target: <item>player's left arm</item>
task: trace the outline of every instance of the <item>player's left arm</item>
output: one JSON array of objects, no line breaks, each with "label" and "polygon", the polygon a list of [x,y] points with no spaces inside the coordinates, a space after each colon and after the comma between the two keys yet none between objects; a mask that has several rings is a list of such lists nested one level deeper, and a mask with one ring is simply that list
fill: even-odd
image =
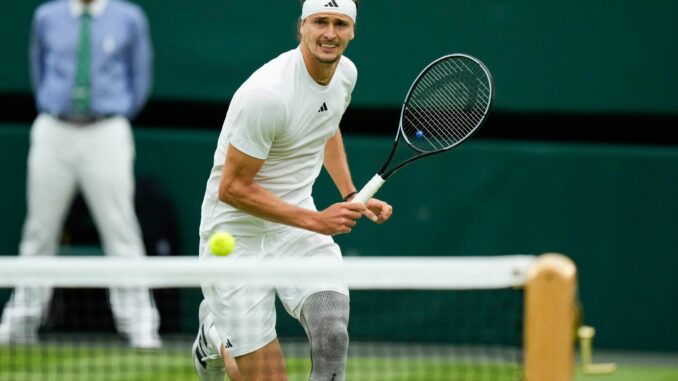
[{"label": "player's left arm", "polygon": [[[356,192],[356,188],[352,180],[341,132],[338,128],[336,134],[328,140],[325,146],[324,157],[323,163],[325,168],[340,192],[342,198],[352,193]],[[391,217],[393,209],[387,202],[372,198],[367,203],[367,210],[364,214],[373,221],[377,223],[382,223]]]},{"label": "player's left arm", "polygon": [[344,147],[341,132],[338,128],[335,135],[329,139],[325,146],[324,159],[323,163],[325,168],[328,172],[337,187],[342,198],[344,198],[348,195],[357,191],[357,190],[352,180]]}]

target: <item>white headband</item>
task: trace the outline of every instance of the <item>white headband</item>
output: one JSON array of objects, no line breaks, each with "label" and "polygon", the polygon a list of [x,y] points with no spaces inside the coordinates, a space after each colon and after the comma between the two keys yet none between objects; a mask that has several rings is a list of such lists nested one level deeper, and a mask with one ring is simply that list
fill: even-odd
[{"label": "white headband", "polygon": [[306,0],[303,5],[302,10],[301,20],[303,20],[309,16],[318,13],[330,12],[333,13],[340,13],[349,16],[355,24],[357,16],[357,7],[353,0]]}]

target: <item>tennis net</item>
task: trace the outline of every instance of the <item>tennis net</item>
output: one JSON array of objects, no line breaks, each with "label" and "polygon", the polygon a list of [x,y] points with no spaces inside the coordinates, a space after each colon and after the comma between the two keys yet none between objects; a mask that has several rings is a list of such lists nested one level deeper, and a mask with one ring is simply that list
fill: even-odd
[{"label": "tennis net", "polygon": [[[0,331],[0,381],[47,380],[63,381],[96,380],[197,380],[192,363],[191,352],[198,326],[198,307],[202,299],[201,284],[242,284],[265,288],[339,281],[350,289],[351,306],[349,326],[350,341],[346,380],[413,381],[459,380],[532,381],[541,376],[529,376],[525,346],[530,340],[527,319],[535,313],[526,304],[530,274],[540,257],[520,256],[423,258],[419,257],[396,258],[346,257],[343,265],[291,262],[255,262],[222,258],[202,263],[191,257],[131,259],[124,260],[106,257],[0,258],[0,306],[7,310],[13,290],[22,287],[54,290],[49,304],[44,307],[38,331],[21,332],[22,323],[6,311]],[[160,318],[160,341],[157,345],[137,346],[124,334],[109,302],[117,289],[151,289]],[[301,325],[286,313],[278,300],[276,328],[283,350],[289,380],[308,380],[311,365],[308,341]],[[549,316],[535,317],[551,329],[555,328]],[[553,368],[542,352],[538,359],[546,359],[545,368]],[[570,307],[566,298],[563,308],[567,311]],[[550,348],[557,344],[552,341],[544,346]]]}]

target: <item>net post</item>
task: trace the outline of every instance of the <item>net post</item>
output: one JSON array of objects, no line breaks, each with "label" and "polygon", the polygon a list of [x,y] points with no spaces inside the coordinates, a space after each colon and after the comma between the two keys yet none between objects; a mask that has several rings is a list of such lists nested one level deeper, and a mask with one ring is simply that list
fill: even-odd
[{"label": "net post", "polygon": [[540,256],[528,272],[525,294],[525,325],[524,329],[525,365],[525,381],[572,381],[573,377],[576,298],[577,271],[574,262],[565,256],[557,253],[548,253]]}]

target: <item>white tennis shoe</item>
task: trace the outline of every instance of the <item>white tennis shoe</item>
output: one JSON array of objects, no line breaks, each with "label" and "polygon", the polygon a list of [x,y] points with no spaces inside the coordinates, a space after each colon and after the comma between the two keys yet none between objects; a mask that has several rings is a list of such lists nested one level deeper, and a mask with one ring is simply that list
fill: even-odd
[{"label": "white tennis shoe", "polygon": [[214,325],[214,319],[207,309],[206,301],[202,301],[199,308],[199,317],[200,325],[198,333],[192,347],[192,355],[194,368],[198,376],[201,381],[224,381],[226,374],[223,360],[220,354],[221,341]]},{"label": "white tennis shoe", "polygon": [[130,346],[135,349],[142,350],[151,350],[160,349],[162,346],[162,341],[158,335],[145,335],[147,336],[136,337],[130,340]]},{"label": "white tennis shoe", "polygon": [[10,329],[10,325],[8,323],[0,324],[0,345],[16,344],[25,345],[33,345],[38,343],[38,337],[37,333],[33,332],[23,332]]}]

